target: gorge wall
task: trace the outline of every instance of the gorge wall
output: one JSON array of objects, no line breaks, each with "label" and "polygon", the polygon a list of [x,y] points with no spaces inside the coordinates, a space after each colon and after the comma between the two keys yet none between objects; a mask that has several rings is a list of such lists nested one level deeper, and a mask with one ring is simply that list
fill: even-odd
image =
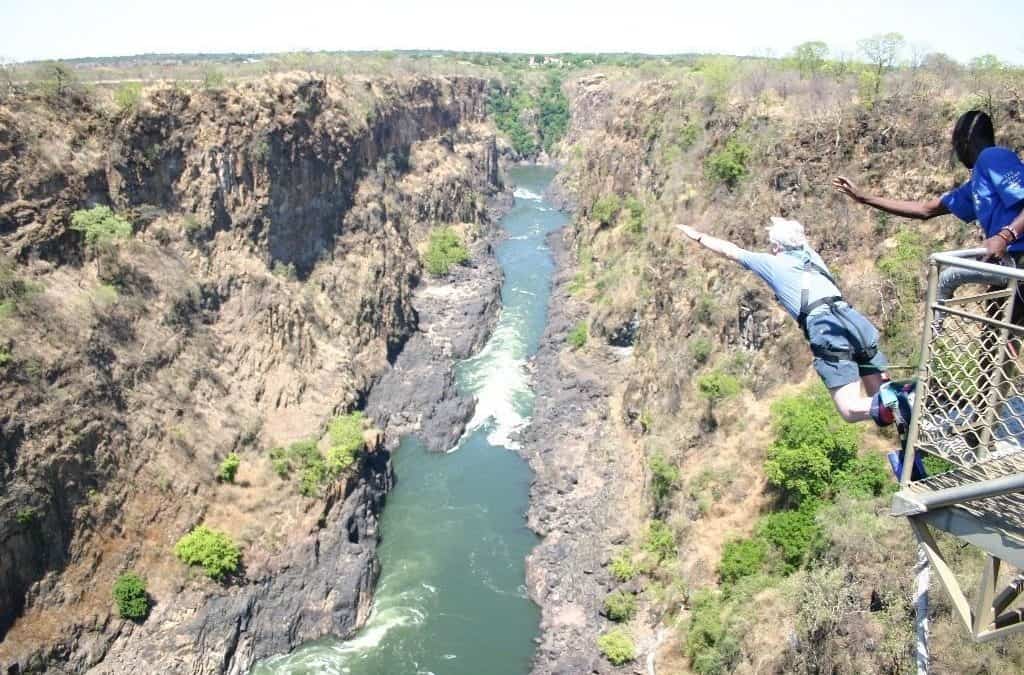
[{"label": "gorge wall", "polygon": [[[176,672],[245,672],[254,660],[327,633],[347,635],[366,618],[376,574],[376,520],[391,480],[387,449],[376,434],[355,466],[311,498],[300,493],[298,481],[277,475],[267,450],[303,439],[323,440],[329,419],[361,405],[419,326],[413,291],[423,275],[420,253],[433,226],[457,223],[476,257],[487,257],[488,200],[500,190],[495,136],[485,120],[485,82],[475,78],[330,78],[290,73],[206,91],[153,86],[132,106],[115,113],[84,97],[22,96],[0,102],[0,247],[4,307],[0,390],[0,547],[0,662],[8,671],[126,672],[145,665]],[[226,532],[242,546],[244,569],[224,586],[192,573],[171,553],[176,539],[201,522]],[[70,225],[73,212],[99,204],[110,206],[134,224],[134,235],[125,241],[91,247]],[[146,623],[118,619],[109,593],[116,577],[129,568],[145,576],[154,606]],[[232,451],[242,460],[234,482],[217,481],[217,466]],[[485,327],[488,301],[477,303]]]},{"label": "gorge wall", "polygon": [[[921,225],[882,216],[832,193],[831,177],[844,174],[873,192],[907,199],[938,195],[968,176],[950,157],[947,136],[957,113],[972,104],[969,93],[919,75],[887,82],[888,95],[868,102],[840,78],[811,82],[755,65],[725,87],[703,73],[590,72],[566,81],[573,119],[559,149],[561,190],[577,215],[563,242],[568,251],[560,305],[553,308],[550,341],[557,353],[538,376],[563,414],[547,415],[527,445],[538,475],[530,521],[549,536],[531,559],[531,592],[545,609],[537,672],[617,671],[601,654],[597,638],[608,633],[625,634],[637,658],[623,669],[656,668],[657,672],[912,672],[911,573],[914,561],[914,541],[902,523],[888,516],[890,482],[880,456],[897,441],[868,429],[852,435],[875,481],[866,493],[833,486],[804,511],[792,509],[783,490],[769,482],[765,464],[777,435],[779,404],[813,405],[815,380],[803,338],[763,284],[747,272],[683,241],[673,226],[681,222],[755,250],[767,248],[762,229],[771,214],[797,218],[841,280],[846,297],[883,330],[883,347],[894,364],[911,364],[918,337],[925,255],[979,241],[974,227],[949,216]],[[948,598],[934,589],[932,651],[935,672],[1014,672],[1023,658],[1019,640],[993,647],[972,645],[949,613]],[[999,142],[1018,149],[1024,146],[1023,103],[1009,96],[996,109]],[[950,547],[957,568],[972,571],[979,561]]]}]

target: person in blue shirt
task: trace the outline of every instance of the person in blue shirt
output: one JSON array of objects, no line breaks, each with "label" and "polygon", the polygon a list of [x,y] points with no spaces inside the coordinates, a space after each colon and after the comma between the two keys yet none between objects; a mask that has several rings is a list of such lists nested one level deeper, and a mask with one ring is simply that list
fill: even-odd
[{"label": "person in blue shirt", "polygon": [[879,333],[869,320],[844,301],[834,279],[820,256],[808,244],[801,223],[773,216],[768,232],[772,253],[751,252],[725,240],[716,238],[685,225],[677,226],[684,234],[705,248],[740,264],[757,275],[773,289],[777,300],[801,327],[812,351],[814,368],[829,391],[838,412],[848,423],[872,419],[880,426],[909,421],[911,403],[905,391],[887,387],[886,358],[878,348]]},{"label": "person in blue shirt", "polygon": [[[855,201],[894,215],[923,220],[951,213],[965,222],[977,221],[985,238],[985,246],[991,259],[1014,265],[1024,256],[1024,175],[1024,164],[1014,151],[996,145],[993,124],[989,114],[973,109],[959,116],[952,133],[952,146],[960,162],[971,171],[970,178],[960,186],[937,197],[924,201],[895,200],[868,194],[841,175],[833,180],[834,189]],[[939,280],[938,300],[950,299],[956,288],[966,283],[1005,284],[1005,279],[980,272],[948,268]]]}]

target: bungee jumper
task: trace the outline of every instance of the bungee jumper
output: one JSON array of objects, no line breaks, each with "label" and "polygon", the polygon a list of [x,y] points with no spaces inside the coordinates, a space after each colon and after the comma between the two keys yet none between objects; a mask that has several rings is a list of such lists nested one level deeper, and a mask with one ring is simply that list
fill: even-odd
[{"label": "bungee jumper", "polygon": [[779,304],[797,321],[809,343],[815,370],[827,388],[838,412],[845,421],[853,423],[872,419],[879,427],[896,423],[902,428],[909,422],[912,405],[912,386],[890,383],[886,374],[887,360],[878,347],[879,332],[871,322],[845,301],[833,276],[820,256],[807,242],[803,225],[795,220],[772,216],[768,231],[771,253],[748,251],[728,241],[711,236],[686,225],[676,226],[688,237],[714,253],[738,263],[756,274],[771,287]]}]

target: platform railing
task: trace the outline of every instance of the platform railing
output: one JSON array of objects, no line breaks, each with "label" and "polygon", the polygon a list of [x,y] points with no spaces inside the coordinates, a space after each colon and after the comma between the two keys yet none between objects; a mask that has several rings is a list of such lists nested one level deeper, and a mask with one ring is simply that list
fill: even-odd
[{"label": "platform railing", "polygon": [[[914,455],[922,453],[942,458],[959,467],[971,466],[990,458],[1018,451],[1024,438],[1024,381],[1018,361],[1024,336],[1024,327],[1013,324],[1018,284],[1024,280],[1024,269],[983,261],[985,250],[980,248],[934,254],[930,259],[924,327],[921,342],[917,389],[907,440],[907,456],[901,478],[904,487],[911,482]],[[953,298],[939,298],[939,280],[946,270],[986,273],[996,279],[996,283],[962,285]]]}]

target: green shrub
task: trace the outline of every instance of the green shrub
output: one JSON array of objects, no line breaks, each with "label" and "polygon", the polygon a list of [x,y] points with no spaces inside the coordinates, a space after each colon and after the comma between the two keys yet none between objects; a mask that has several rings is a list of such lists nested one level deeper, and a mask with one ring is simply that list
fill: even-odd
[{"label": "green shrub", "polygon": [[882,456],[873,453],[855,458],[845,467],[836,474],[834,484],[836,489],[854,496],[866,498],[878,497],[894,490],[896,486],[891,477],[891,471],[886,460]]},{"label": "green shrub", "polygon": [[209,528],[204,525],[199,525],[179,540],[174,547],[175,555],[187,565],[199,565],[210,578],[218,581],[237,571],[241,556],[239,549],[227,534]]},{"label": "green shrub", "polygon": [[574,327],[568,334],[566,340],[573,349],[579,349],[586,345],[588,338],[588,326],[585,320],[577,323]]},{"label": "green shrub", "polygon": [[115,103],[119,110],[123,112],[131,111],[136,109],[141,100],[142,87],[140,83],[133,82],[129,82],[121,85],[116,91],[114,97]]},{"label": "green shrub", "polygon": [[713,297],[708,294],[702,294],[695,305],[693,315],[695,320],[702,325],[709,326],[713,323],[716,305]]},{"label": "green shrub", "polygon": [[29,525],[35,522],[38,516],[38,513],[36,509],[32,507],[25,507],[18,510],[15,515],[15,519],[17,523],[24,526]]},{"label": "green shrub", "polygon": [[809,499],[800,509],[781,511],[769,514],[762,518],[757,529],[757,538],[763,540],[779,551],[781,558],[781,563],[778,571],[782,574],[790,574],[800,568],[823,544],[823,534],[816,518],[818,502]]},{"label": "green shrub", "polygon": [[702,337],[698,337],[690,341],[689,350],[691,357],[697,365],[702,365],[707,362],[713,349],[713,345],[709,339]]},{"label": "green shrub", "polygon": [[717,403],[737,395],[742,389],[741,382],[734,376],[720,370],[716,370],[697,377],[697,387],[700,397],[712,403]]},{"label": "green shrub", "polygon": [[660,520],[652,520],[643,544],[644,550],[655,555],[659,562],[675,557],[677,550],[675,538],[674,534],[669,526],[664,522]]},{"label": "green shrub", "polygon": [[425,258],[426,269],[429,273],[436,276],[442,276],[447,275],[452,265],[463,264],[469,260],[469,253],[464,243],[454,229],[447,227],[437,228],[431,232],[428,248]]},{"label": "green shrub", "polygon": [[0,367],[6,366],[12,359],[12,354],[7,346],[0,346]]},{"label": "green shrub", "polygon": [[[538,147],[536,138],[523,124],[524,112],[535,109],[534,99],[525,92],[521,92],[516,84],[504,88],[495,85],[489,90],[487,105],[490,114],[499,130],[508,135],[514,149],[520,156],[530,156],[537,152]],[[556,115],[549,118],[550,130],[549,140],[552,144],[556,141],[558,121]]]},{"label": "green shrub", "polygon": [[107,206],[95,206],[90,209],[74,211],[71,218],[71,229],[83,233],[87,247],[94,248],[107,243],[131,237],[133,229],[131,223],[116,214]]},{"label": "green shrub", "polygon": [[747,164],[751,154],[751,149],[748,144],[735,138],[729,138],[722,149],[709,155],[705,161],[705,172],[710,178],[731,188],[735,186],[748,173]]},{"label": "green shrub", "polygon": [[280,478],[287,478],[291,474],[292,466],[286,450],[282,447],[274,447],[269,452],[269,457],[274,471]]},{"label": "green shrub", "polygon": [[693,146],[700,134],[701,130],[700,126],[691,121],[679,129],[676,142],[680,149],[687,150]]},{"label": "green shrub", "polygon": [[610,571],[613,577],[621,582],[626,582],[631,580],[636,577],[639,571],[632,559],[632,553],[628,549],[624,549],[617,554],[612,560],[610,564]]},{"label": "green shrub", "polygon": [[765,464],[765,471],[769,482],[782,490],[789,500],[797,504],[806,499],[823,495],[831,483],[832,477],[832,464],[823,450],[819,447],[805,446],[789,447],[775,444],[769,449],[768,458]]},{"label": "green shrub", "polygon": [[627,231],[633,234],[639,234],[643,232],[644,226],[644,209],[642,204],[636,197],[630,196],[625,199],[623,203],[623,211],[626,213],[624,225]]},{"label": "green shrub", "polygon": [[764,569],[768,555],[768,546],[764,540],[757,538],[745,538],[728,542],[724,545],[719,570],[719,575],[723,585],[731,585],[743,577],[758,574]]},{"label": "green shrub", "polygon": [[226,83],[226,77],[224,73],[214,68],[210,67],[205,70],[203,74],[203,81],[202,85],[204,89],[211,90],[215,90],[223,88]]},{"label": "green shrub", "polygon": [[635,614],[637,607],[636,597],[633,594],[621,591],[616,591],[607,595],[604,601],[604,609],[605,613],[610,620],[617,622],[625,622],[630,620]]},{"label": "green shrub", "polygon": [[649,463],[651,474],[651,488],[656,510],[660,510],[664,503],[675,488],[680,476],[679,469],[668,462],[661,453],[655,453],[651,458]]},{"label": "green shrub", "polygon": [[956,468],[954,464],[940,457],[924,454],[922,460],[926,471],[929,476],[933,476],[951,471]]},{"label": "green shrub", "polygon": [[730,671],[740,653],[739,641],[732,629],[729,609],[718,594],[708,590],[702,590],[694,595],[690,604],[690,618],[686,635],[685,650],[690,660],[693,671],[702,675],[719,675]]},{"label": "green shrub", "polygon": [[769,481],[781,489],[791,501],[797,503],[809,497],[821,496],[831,484],[835,473],[842,471],[857,455],[860,431],[856,426],[845,423],[835,410],[828,392],[820,385],[816,385],[805,392],[780,399],[772,407],[773,427],[776,439],[769,449],[765,469]]},{"label": "green shrub", "polygon": [[150,608],[150,602],[147,593],[145,580],[132,572],[127,572],[120,575],[115,582],[112,589],[112,595],[117,605],[120,616],[125,619],[136,620],[144,619],[148,615]]},{"label": "green shrub", "polygon": [[326,468],[329,476],[335,478],[352,465],[365,446],[363,431],[364,414],[360,411],[356,411],[349,414],[335,417],[329,424],[328,429],[330,444],[326,459]]},{"label": "green shrub", "polygon": [[236,452],[231,452],[220,464],[218,470],[218,479],[224,482],[233,483],[240,464],[240,459]]},{"label": "green shrub", "polygon": [[538,129],[544,151],[550,154],[555,144],[566,134],[570,115],[568,100],[562,90],[562,80],[557,76],[551,73],[538,95]]},{"label": "green shrub", "polygon": [[608,194],[596,199],[590,211],[591,218],[603,225],[609,225],[613,223],[618,215],[622,205],[618,196],[614,194]]},{"label": "green shrub", "polygon": [[636,656],[635,646],[632,638],[626,631],[620,628],[616,628],[598,637],[597,642],[598,647],[603,656],[612,664],[618,666],[634,660]]}]

